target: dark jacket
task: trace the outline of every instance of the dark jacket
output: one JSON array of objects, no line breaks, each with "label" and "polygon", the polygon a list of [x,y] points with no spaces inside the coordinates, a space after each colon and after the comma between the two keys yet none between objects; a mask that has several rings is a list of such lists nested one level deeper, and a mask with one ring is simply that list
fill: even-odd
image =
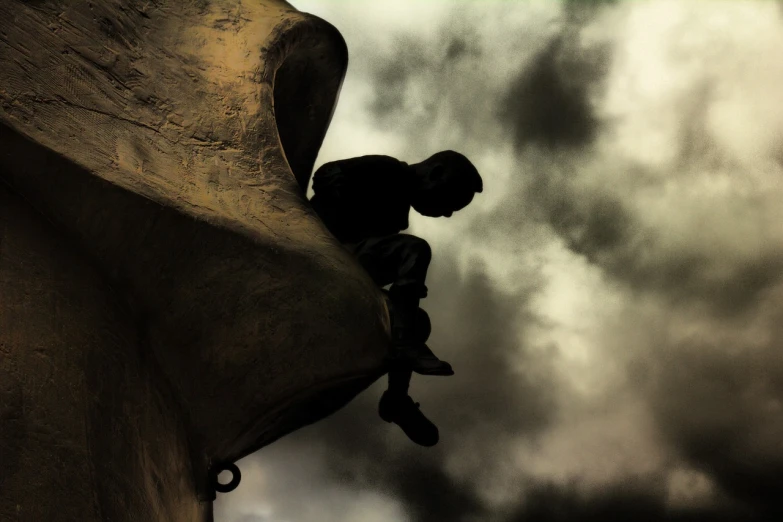
[{"label": "dark jacket", "polygon": [[314,195],[310,200],[313,207],[332,234],[343,243],[353,243],[369,238],[395,234],[408,228],[408,216],[411,206],[410,199],[413,189],[414,177],[412,169],[405,163],[388,156],[370,155],[328,163],[320,167],[313,176]]}]

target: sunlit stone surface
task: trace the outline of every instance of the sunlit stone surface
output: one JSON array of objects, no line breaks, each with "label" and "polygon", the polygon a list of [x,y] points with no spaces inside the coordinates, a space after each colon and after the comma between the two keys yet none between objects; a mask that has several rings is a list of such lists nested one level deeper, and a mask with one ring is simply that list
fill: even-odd
[{"label": "sunlit stone surface", "polygon": [[388,335],[388,316],[379,291],[310,211],[303,192],[331,117],[348,60],[341,34],[329,24],[277,0],[96,1],[11,0],[0,3],[0,470],[0,520],[95,521],[210,520],[212,508],[206,478],[210,463],[233,461],[337,409],[380,376]]}]

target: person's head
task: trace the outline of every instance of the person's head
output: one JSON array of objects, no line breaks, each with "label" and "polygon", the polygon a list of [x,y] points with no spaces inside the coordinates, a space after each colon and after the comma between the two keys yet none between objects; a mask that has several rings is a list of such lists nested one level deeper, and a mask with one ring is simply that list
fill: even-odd
[{"label": "person's head", "polygon": [[463,155],[453,151],[442,151],[419,163],[412,165],[417,177],[417,184],[412,200],[412,206],[420,214],[431,217],[450,217],[453,213],[467,206],[472,200],[475,194],[483,191],[483,181],[477,170],[469,160]]}]

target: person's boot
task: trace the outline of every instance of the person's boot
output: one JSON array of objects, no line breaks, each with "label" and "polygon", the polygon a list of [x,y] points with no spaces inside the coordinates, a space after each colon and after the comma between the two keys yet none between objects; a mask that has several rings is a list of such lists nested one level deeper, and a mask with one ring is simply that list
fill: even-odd
[{"label": "person's boot", "polygon": [[379,405],[379,415],[384,421],[397,424],[412,441],[422,446],[429,447],[436,445],[439,440],[438,428],[420,412],[419,403],[415,403],[409,395],[392,394],[387,391],[382,395]]},{"label": "person's boot", "polygon": [[405,351],[404,357],[408,364],[408,367],[416,373],[426,376],[453,376],[455,371],[449,363],[438,358],[430,349],[426,344],[416,344]]},{"label": "person's boot", "polygon": [[399,304],[395,304],[391,299],[387,299],[391,318],[393,348],[390,359],[393,365],[399,365],[408,368],[421,375],[438,376],[450,376],[455,374],[449,363],[438,358],[425,343],[431,332],[431,324],[428,314],[422,309],[417,307],[414,311],[403,309]]}]

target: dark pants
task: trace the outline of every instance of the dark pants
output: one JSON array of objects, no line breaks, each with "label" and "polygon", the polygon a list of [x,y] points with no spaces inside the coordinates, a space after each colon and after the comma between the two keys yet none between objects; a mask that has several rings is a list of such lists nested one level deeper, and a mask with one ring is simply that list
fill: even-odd
[{"label": "dark pants", "polygon": [[418,294],[420,298],[426,296],[426,287],[425,282],[428,268],[432,258],[432,252],[428,243],[424,240],[415,236],[406,234],[397,234],[388,236],[367,239],[355,244],[345,245],[351,250],[365,270],[380,288],[391,284],[395,287],[409,290],[413,293]]},{"label": "dark pants", "polygon": [[[397,310],[404,310],[411,318],[418,310],[418,300],[427,296],[426,277],[432,255],[431,248],[425,240],[408,234],[396,234],[394,235],[367,239],[355,244],[345,245],[353,253],[361,265],[379,287],[392,285],[389,294]],[[392,368],[389,372],[389,392],[407,395],[409,384],[413,372],[409,369]]]}]

